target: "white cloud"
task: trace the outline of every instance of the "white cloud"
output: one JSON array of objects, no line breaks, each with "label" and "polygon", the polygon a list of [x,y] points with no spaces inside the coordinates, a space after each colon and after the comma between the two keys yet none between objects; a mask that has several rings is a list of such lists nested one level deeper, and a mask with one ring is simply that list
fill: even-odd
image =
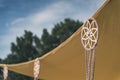
[{"label": "white cloud", "polygon": [[[49,31],[50,32],[54,25],[56,23],[65,20],[63,19],[67,17],[74,19],[86,20],[89,17],[93,14],[92,10],[91,11],[85,10],[82,9],[84,8],[79,5],[74,4],[74,2],[64,1],[59,1],[61,2],[54,3],[45,7],[43,11],[39,11],[39,10],[36,12],[32,13],[25,17],[21,17],[15,20],[11,21],[11,23],[8,23],[7,26],[9,26],[8,33],[5,34],[7,35],[1,36],[0,41],[1,39],[0,47],[3,47],[3,49],[1,49],[6,51],[2,51],[0,50],[2,54],[6,53],[9,53],[10,51],[10,44],[11,42],[15,42],[16,36],[20,36],[23,35],[24,31],[25,30],[29,30],[33,32],[33,33],[38,35],[40,37],[42,33],[43,28],[47,28]],[[5,54],[5,55],[1,55],[3,59],[6,55],[6,54]],[[91,9],[93,6],[91,6],[92,5],[94,4],[90,4]],[[88,5],[89,6],[85,6],[88,7],[90,6]]]},{"label": "white cloud", "polygon": [[38,11],[37,13],[30,14],[30,15],[24,18],[19,18],[11,22],[9,26],[11,26],[11,30],[10,28],[11,31],[16,29],[13,28],[17,28],[20,32],[21,28],[23,30],[25,29],[33,31],[35,30],[35,31],[39,29],[41,29],[39,30],[43,29],[43,27],[47,28],[52,25],[64,17],[66,17],[63,15],[69,12],[67,11],[71,12],[69,10],[71,9],[68,9],[72,7],[71,6],[70,4],[67,4],[63,2],[58,2],[56,5],[56,3],[51,5],[47,7],[42,11]]}]

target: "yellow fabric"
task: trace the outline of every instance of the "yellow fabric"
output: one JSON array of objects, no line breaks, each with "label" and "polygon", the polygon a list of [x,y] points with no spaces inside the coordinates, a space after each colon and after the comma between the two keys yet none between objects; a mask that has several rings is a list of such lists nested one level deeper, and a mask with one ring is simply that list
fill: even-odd
[{"label": "yellow fabric", "polygon": [[[95,80],[120,80],[120,0],[107,0],[105,3],[93,16],[97,21],[99,28],[99,37],[98,44],[96,50],[96,59],[95,76]],[[85,80],[85,53],[81,43],[80,30],[82,29],[78,29],[72,36],[55,49],[48,53],[44,56],[40,58],[41,69],[40,70],[40,75],[39,77],[46,80]],[[32,61],[18,64],[8,65],[9,69],[10,70],[15,71],[15,72],[30,76],[33,76],[33,64],[34,60]],[[1,67],[3,67],[3,64],[0,64]]]}]

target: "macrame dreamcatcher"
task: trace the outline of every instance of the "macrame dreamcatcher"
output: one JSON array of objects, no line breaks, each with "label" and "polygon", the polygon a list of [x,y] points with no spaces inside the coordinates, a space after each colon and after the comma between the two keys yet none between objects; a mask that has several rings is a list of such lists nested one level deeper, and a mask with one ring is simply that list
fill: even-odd
[{"label": "macrame dreamcatcher", "polygon": [[4,80],[7,80],[8,74],[8,69],[7,65],[4,65],[3,72],[3,74]]},{"label": "macrame dreamcatcher", "polygon": [[40,71],[40,62],[38,58],[36,60],[35,58],[34,65],[34,80],[38,80],[39,73]]},{"label": "macrame dreamcatcher", "polygon": [[87,20],[83,25],[81,31],[81,41],[83,46],[85,50],[86,56],[86,80],[94,80],[94,76],[95,62],[95,48],[97,44],[98,38],[98,25],[95,19],[91,18]]}]

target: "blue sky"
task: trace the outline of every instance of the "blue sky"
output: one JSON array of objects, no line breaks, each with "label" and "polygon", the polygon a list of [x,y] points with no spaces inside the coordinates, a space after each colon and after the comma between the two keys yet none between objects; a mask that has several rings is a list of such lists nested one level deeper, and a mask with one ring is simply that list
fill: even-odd
[{"label": "blue sky", "polygon": [[43,28],[47,28],[49,32],[51,30],[57,22],[63,21],[66,18],[70,18],[76,20],[84,21],[88,18],[92,16],[97,9],[102,5],[105,0],[0,0],[0,58],[5,58],[10,52],[10,46],[11,42],[15,42],[16,36],[20,36],[23,35],[24,31],[25,30],[29,30],[33,32],[35,34],[40,37],[42,33]]}]

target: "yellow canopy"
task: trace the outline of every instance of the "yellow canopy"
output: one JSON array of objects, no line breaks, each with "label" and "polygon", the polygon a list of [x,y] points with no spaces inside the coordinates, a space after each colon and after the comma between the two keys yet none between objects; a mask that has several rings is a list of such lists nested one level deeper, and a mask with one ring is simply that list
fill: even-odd
[{"label": "yellow canopy", "polygon": [[[95,18],[98,24],[99,28],[99,37],[98,44],[96,50],[96,59],[95,76],[95,80],[120,80],[120,38],[120,0],[107,0],[103,5],[93,16],[93,18]],[[40,59],[40,63],[41,65],[39,78],[41,78],[47,80],[85,80],[85,54],[83,46],[82,48],[80,33],[81,29],[78,29],[72,36],[56,48],[45,55],[39,58]],[[17,64],[8,65],[9,70],[19,73],[29,76],[32,76],[33,78],[33,67],[34,59],[33,61]],[[0,64],[1,67],[3,67],[3,64]]]}]

